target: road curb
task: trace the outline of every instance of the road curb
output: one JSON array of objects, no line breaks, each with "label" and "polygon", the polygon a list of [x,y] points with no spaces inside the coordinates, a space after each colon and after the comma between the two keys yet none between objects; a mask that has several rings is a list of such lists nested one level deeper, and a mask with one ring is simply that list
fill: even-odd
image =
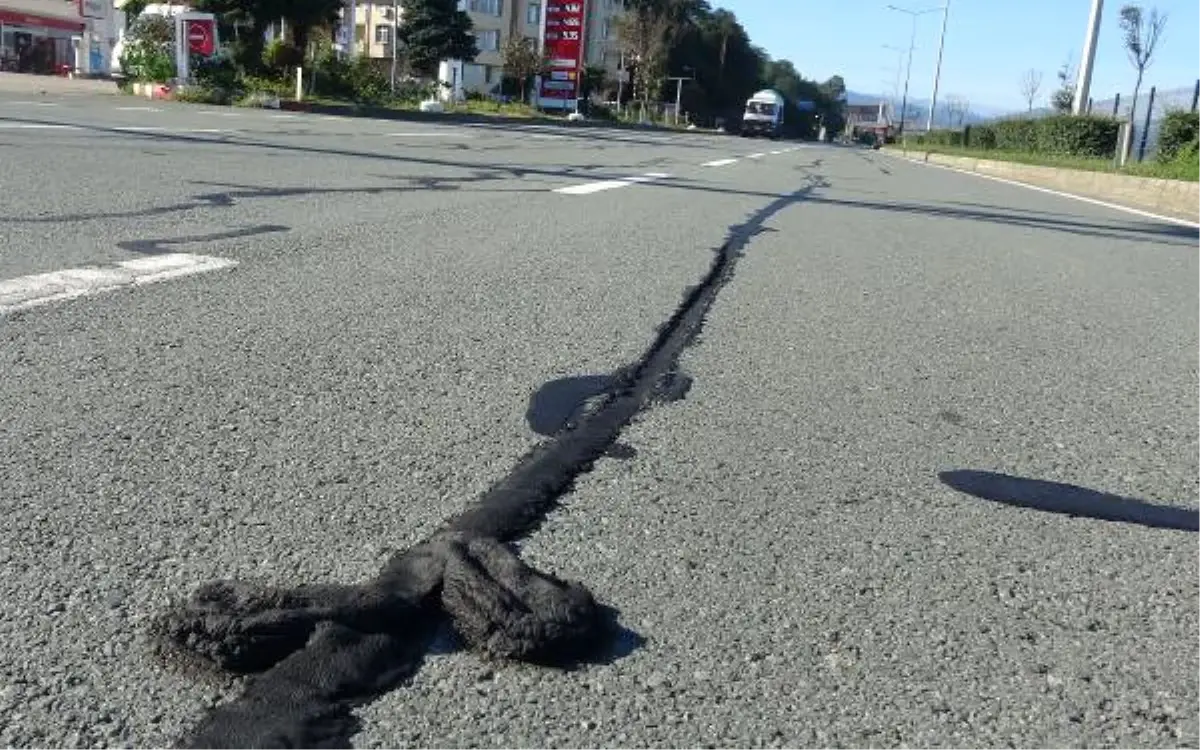
[{"label": "road curb", "polygon": [[952,156],[929,151],[912,151],[907,153],[895,148],[884,148],[883,152],[893,157],[1029,188],[1192,227],[1200,227],[1200,183],[1025,164],[969,157]]}]

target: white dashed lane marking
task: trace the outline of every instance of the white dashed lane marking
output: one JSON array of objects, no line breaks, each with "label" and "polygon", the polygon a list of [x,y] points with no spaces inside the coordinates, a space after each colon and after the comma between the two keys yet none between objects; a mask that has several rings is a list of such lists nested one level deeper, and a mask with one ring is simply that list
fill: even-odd
[{"label": "white dashed lane marking", "polygon": [[555,189],[554,192],[569,195],[585,195],[613,189],[626,187],[636,184],[652,182],[656,180],[669,178],[670,174],[660,173],[647,173],[642,175],[609,180],[599,181]]},{"label": "white dashed lane marking", "polygon": [[0,315],[11,313],[50,303],[99,294],[116,290],[230,268],[238,264],[234,260],[210,256],[174,253],[127,260],[109,266],[77,268],[20,277],[0,282]]},{"label": "white dashed lane marking", "polygon": [[705,167],[717,167],[724,166],[736,163],[739,160],[735,158],[725,158],[707,162],[701,165]]}]

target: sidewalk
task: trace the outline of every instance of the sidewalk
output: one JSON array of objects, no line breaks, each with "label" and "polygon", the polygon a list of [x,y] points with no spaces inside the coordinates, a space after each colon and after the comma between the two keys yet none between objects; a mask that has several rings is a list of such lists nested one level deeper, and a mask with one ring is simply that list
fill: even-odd
[{"label": "sidewalk", "polygon": [[94,79],[80,78],[72,79],[63,77],[2,72],[0,76],[0,92],[36,94],[56,94],[60,95],[81,94],[118,94],[119,90],[115,81],[108,79]]}]

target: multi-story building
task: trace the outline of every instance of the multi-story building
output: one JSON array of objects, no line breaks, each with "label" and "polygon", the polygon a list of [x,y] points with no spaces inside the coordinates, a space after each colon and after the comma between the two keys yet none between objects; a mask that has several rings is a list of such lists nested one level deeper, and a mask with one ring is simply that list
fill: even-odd
[{"label": "multi-story building", "polygon": [[114,11],[112,0],[0,0],[0,71],[51,74],[72,72],[104,74],[108,72],[109,53],[116,41],[112,21]]},{"label": "multi-story building", "polygon": [[[514,36],[524,36],[541,46],[544,42],[545,6],[561,4],[567,0],[459,0],[459,7],[471,17],[479,55],[470,63],[448,62],[442,66],[439,77],[466,91],[491,92],[497,88],[503,75],[503,48],[508,39]],[[615,21],[623,9],[623,0],[574,0],[583,3],[586,22],[583,37],[584,46],[583,65],[603,66],[614,79],[617,75],[620,57],[617,45]],[[399,0],[355,0],[355,53],[386,60],[391,57],[395,25],[404,22]]]}]

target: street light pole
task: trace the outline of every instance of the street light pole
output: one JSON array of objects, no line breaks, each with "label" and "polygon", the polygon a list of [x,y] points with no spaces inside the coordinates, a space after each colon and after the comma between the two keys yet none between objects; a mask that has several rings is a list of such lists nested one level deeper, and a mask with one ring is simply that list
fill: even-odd
[{"label": "street light pole", "polygon": [[390,87],[392,97],[394,98],[396,94],[397,78],[397,58],[398,28],[399,24],[398,11],[399,0],[393,0],[392,5],[390,38],[391,54]]},{"label": "street light pole", "polygon": [[939,90],[940,78],[940,72],[942,63],[950,0],[946,0],[946,3],[943,9],[943,21],[940,35],[934,82],[927,123],[927,132],[932,131],[934,120],[936,103]]},{"label": "street light pole", "polygon": [[902,99],[901,114],[898,135],[903,136],[907,113],[907,100],[909,88],[913,55],[913,51],[915,47],[915,42],[917,23],[917,15],[913,13],[912,22],[912,32],[908,56],[907,68]]},{"label": "street light pole", "polygon": [[1102,13],[1103,0],[1092,0],[1089,22],[1075,93],[1072,110],[1075,115],[1083,114],[1086,110],[1089,96],[1090,85]]},{"label": "street light pole", "polygon": [[911,75],[912,56],[915,45],[917,22],[919,16],[942,9],[937,8],[915,11],[888,4],[888,9],[908,14],[912,17],[913,23],[908,59],[908,63],[901,109],[900,122],[898,130],[898,137],[903,135],[907,111],[907,99]]}]

